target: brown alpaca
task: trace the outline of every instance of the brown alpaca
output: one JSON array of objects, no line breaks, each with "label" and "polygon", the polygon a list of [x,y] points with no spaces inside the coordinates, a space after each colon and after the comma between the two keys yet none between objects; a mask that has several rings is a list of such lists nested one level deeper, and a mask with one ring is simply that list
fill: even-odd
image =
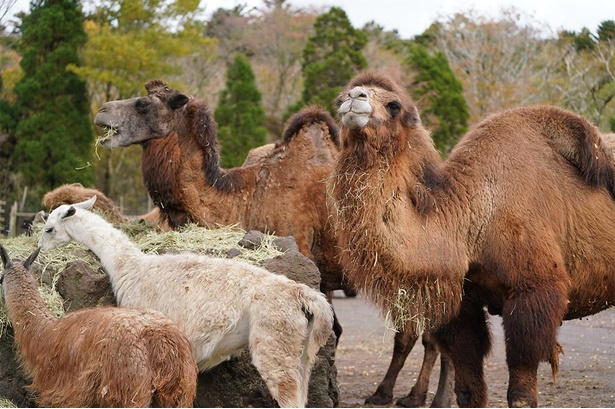
[{"label": "brown alpaca", "polygon": [[38,407],[148,407],[152,405],[163,407],[191,407],[196,394],[197,368],[189,340],[174,323],[158,312],[131,308],[105,307],[79,310],[57,318],[48,310],[38,292],[36,281],[29,270],[40,249],[32,253],[25,262],[11,262],[5,249],[0,244],[0,253],[5,270],[1,280],[8,316],[12,324],[20,358],[26,373],[33,381],[29,388],[35,392]]},{"label": "brown alpaca", "polygon": [[[132,219],[122,214],[118,206],[109,198],[97,189],[87,188],[79,183],[68,184],[62,185],[46,193],[43,198],[43,204],[49,212],[64,204],[73,204],[83,202],[94,196],[98,198],[94,207],[102,212],[111,223],[123,223],[130,222]],[[160,209],[156,207],[148,213],[134,218],[144,222],[148,225],[153,226],[165,231],[170,230],[165,218],[160,214]]]},{"label": "brown alpaca", "polygon": [[[95,124],[107,129],[107,136],[100,141],[102,145],[110,148],[135,144],[142,144],[142,174],[152,200],[157,204],[173,229],[191,221],[204,226],[236,225],[247,230],[254,229],[282,236],[294,236],[300,251],[316,263],[321,273],[321,291],[328,292],[343,288],[345,281],[338,260],[338,254],[326,203],[326,180],[332,171],[338,148],[338,127],[326,111],[316,107],[307,108],[289,119],[282,142],[259,151],[258,156],[249,160],[250,166],[228,169],[220,169],[216,124],[206,100],[198,100],[168,88],[164,82],[156,80],[146,83],[147,96],[104,103],[95,119]],[[336,335],[341,334],[341,328],[336,324]]]},{"label": "brown alpaca", "polygon": [[484,308],[503,317],[509,375],[508,402],[510,406],[537,406],[537,369],[541,361],[549,362],[555,375],[561,348],[557,342],[557,331],[563,320],[595,314],[615,303],[615,188],[613,157],[596,128],[583,118],[559,107],[539,106],[512,109],[485,119],[461,139],[446,161],[441,161],[428,132],[423,128],[415,105],[399,86],[382,74],[369,71],[354,78],[339,96],[342,147],[329,184],[343,264],[351,281],[400,323],[437,329],[438,342],[449,352],[455,366],[455,389],[459,406],[479,407],[488,404],[482,362],[491,345]]}]

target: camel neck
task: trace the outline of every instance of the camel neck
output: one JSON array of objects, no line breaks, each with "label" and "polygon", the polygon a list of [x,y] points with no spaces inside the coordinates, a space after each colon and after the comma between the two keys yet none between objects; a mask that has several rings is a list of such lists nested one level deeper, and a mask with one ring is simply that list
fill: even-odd
[{"label": "camel neck", "polygon": [[54,320],[55,316],[49,311],[40,294],[34,277],[21,266],[14,266],[11,270],[5,277],[3,284],[3,289],[8,315],[12,323],[15,332],[15,336],[20,339],[25,328],[42,328],[44,324]]}]

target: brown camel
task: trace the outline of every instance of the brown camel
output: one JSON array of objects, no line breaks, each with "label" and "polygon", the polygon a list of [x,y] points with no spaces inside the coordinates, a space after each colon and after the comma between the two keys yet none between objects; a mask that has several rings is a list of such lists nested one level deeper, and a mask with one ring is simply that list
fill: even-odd
[{"label": "brown camel", "polygon": [[485,308],[503,317],[509,373],[508,402],[510,406],[537,406],[537,369],[541,361],[550,362],[555,377],[561,349],[556,336],[562,320],[578,318],[602,311],[615,303],[615,170],[611,151],[606,147],[598,129],[581,116],[557,107],[537,106],[513,109],[489,117],[475,126],[460,141],[445,162],[440,159],[429,133],[423,128],[416,106],[400,87],[383,74],[369,71],[353,78],[338,99],[342,127],[340,153],[328,185],[343,264],[351,281],[400,324],[437,330],[438,343],[451,355],[455,369],[455,389],[459,406],[481,407],[487,405],[487,392],[482,363],[491,346]]},{"label": "brown camel", "polygon": [[64,204],[73,204],[83,202],[94,196],[98,196],[94,207],[106,216],[109,221],[113,223],[125,223],[135,219],[165,231],[170,230],[165,218],[162,217],[159,208],[155,208],[147,214],[131,218],[124,216],[115,202],[98,190],[93,188],[87,188],[79,183],[71,183],[62,185],[46,193],[43,198],[43,204],[49,212]]},{"label": "brown camel", "polygon": [[[147,97],[108,102],[101,107],[94,123],[106,129],[106,137],[101,140],[102,145],[109,148],[142,144],[142,174],[150,195],[172,227],[178,227],[190,221],[206,226],[236,224],[243,228],[294,236],[302,253],[316,262],[321,272],[321,289],[331,301],[332,290],[349,288],[349,284],[342,274],[325,198],[325,181],[332,172],[339,145],[338,127],[324,110],[314,107],[307,108],[289,119],[282,140],[275,144],[268,144],[251,150],[242,167],[225,170],[220,168],[216,124],[207,103],[171,89],[162,81],[156,80],[146,83]],[[391,367],[373,399],[386,403],[391,402],[395,380],[417,337],[400,333],[397,337]],[[408,397],[400,399],[399,404],[416,405],[425,401],[429,379],[437,353],[434,344],[426,345],[426,357],[417,385]],[[452,393],[441,385],[450,385],[451,371],[445,370],[434,404],[447,404]],[[339,341],[342,329],[336,318],[334,330]]]}]

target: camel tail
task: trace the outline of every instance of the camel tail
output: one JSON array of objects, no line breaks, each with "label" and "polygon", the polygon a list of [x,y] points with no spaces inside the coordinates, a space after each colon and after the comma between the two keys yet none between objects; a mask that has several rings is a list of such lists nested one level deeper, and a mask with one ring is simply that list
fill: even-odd
[{"label": "camel tail", "polygon": [[606,189],[615,201],[615,161],[612,154],[606,145],[597,127],[581,116],[560,108],[548,107],[548,119],[545,123],[544,132],[551,140],[556,150],[576,167],[587,184],[593,187]]},{"label": "camel tail", "polygon": [[289,118],[282,139],[282,143],[285,144],[289,143],[301,130],[303,128],[313,123],[323,123],[328,130],[329,137],[339,149],[340,144],[339,131],[339,127],[328,112],[322,108],[316,105],[312,105],[301,110]]}]

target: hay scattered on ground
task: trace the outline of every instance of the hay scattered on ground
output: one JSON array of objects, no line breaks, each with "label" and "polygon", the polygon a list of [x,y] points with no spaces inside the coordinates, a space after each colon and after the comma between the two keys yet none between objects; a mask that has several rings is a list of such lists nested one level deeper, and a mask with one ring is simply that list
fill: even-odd
[{"label": "hay scattered on ground", "polygon": [[[234,226],[223,227],[218,229],[209,229],[192,224],[188,225],[180,230],[168,232],[160,232],[141,223],[126,223],[116,226],[129,235],[134,242],[146,253],[157,254],[167,252],[175,252],[179,253],[190,252],[218,257],[226,257],[229,250],[238,247],[242,252],[235,258],[259,265],[262,261],[284,254],[272,244],[276,236],[264,235],[260,245],[254,249],[247,249],[237,245],[247,232]],[[66,245],[48,250],[42,250],[35,263],[42,267],[42,274],[52,274],[52,287],[39,283],[39,291],[51,311],[58,316],[64,314],[63,301],[55,289],[55,285],[60,274],[69,262],[79,260],[87,263],[95,270],[100,269],[100,263],[97,257],[87,247],[75,242],[71,242]],[[11,260],[25,260],[37,247],[38,238],[41,234],[44,226],[42,224],[35,227],[33,235],[1,240],[2,245],[6,248]],[[0,338],[9,324],[4,304],[4,297],[0,297]]]},{"label": "hay scattered on ground", "polygon": [[18,406],[8,399],[4,398],[0,398],[0,407],[5,408],[17,408]]}]

